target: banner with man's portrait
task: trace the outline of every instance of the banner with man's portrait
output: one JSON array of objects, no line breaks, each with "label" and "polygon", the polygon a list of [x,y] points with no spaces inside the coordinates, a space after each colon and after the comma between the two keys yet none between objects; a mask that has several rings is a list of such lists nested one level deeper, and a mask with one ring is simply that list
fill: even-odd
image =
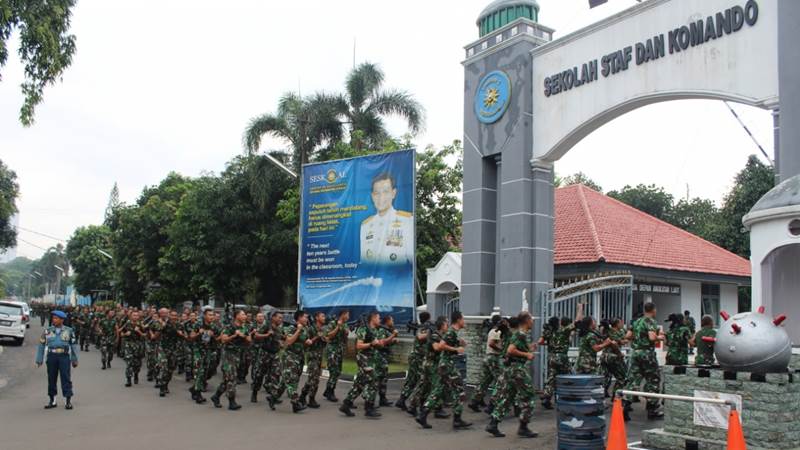
[{"label": "banner with man's portrait", "polygon": [[414,211],[415,199],[415,168],[414,149],[341,160],[305,165],[303,170],[298,293],[299,304],[308,311],[322,310],[329,315],[348,308],[353,318],[372,310],[393,316],[396,323],[404,323],[412,318],[414,309],[415,229]]}]

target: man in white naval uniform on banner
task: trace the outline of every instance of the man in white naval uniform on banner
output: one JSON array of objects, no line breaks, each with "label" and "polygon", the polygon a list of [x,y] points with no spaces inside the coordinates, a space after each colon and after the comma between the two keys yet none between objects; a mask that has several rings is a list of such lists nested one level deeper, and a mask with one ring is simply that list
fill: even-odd
[{"label": "man in white naval uniform on banner", "polygon": [[362,222],[360,232],[361,262],[369,264],[401,264],[412,263],[414,239],[414,225],[412,212],[394,210],[393,202],[397,194],[395,182],[392,176],[387,173],[383,173],[373,178],[371,197],[377,213]]}]

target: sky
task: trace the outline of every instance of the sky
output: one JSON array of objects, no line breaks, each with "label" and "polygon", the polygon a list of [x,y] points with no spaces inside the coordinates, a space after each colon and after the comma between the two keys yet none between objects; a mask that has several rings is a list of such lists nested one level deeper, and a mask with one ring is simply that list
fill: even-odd
[{"label": "sky", "polygon": [[[15,55],[18,39],[13,36],[9,61],[0,73],[0,158],[17,173],[20,187],[18,255],[34,258],[82,225],[101,223],[113,183],[119,183],[121,201],[134,202],[144,186],[156,184],[172,170],[190,176],[224,170],[226,162],[243,151],[241,135],[251,117],[273,111],[280,95],[288,90],[308,94],[319,91],[339,92],[353,63],[368,61],[379,64],[386,73],[386,86],[411,91],[426,109],[426,130],[414,138],[417,147],[441,146],[463,137],[463,47],[479,37],[475,21],[489,0],[355,0],[286,2],[254,0],[207,1],[203,0],[78,0],[71,29],[77,38],[77,53],[61,82],[47,89],[33,126],[25,128],[18,121],[23,70]],[[735,175],[758,149],[722,102],[689,100],[653,105],[628,113],[590,134],[555,165],[559,176],[584,171],[607,191],[641,183],[661,185],[678,199],[689,195],[721,202]],[[636,4],[634,0],[610,0],[608,4],[590,10],[586,0],[541,0],[540,23],[555,29],[557,38]],[[741,105],[732,105],[772,158],[772,119],[769,112]],[[406,132],[402,120],[389,120],[390,131],[397,136]],[[261,149],[283,149],[287,144],[267,139]]]}]

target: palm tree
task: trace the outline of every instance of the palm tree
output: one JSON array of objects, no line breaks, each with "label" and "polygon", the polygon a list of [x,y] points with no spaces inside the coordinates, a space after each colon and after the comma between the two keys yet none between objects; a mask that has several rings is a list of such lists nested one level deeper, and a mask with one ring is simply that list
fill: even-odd
[{"label": "palm tree", "polygon": [[295,168],[299,170],[302,164],[307,163],[312,153],[320,146],[327,142],[332,143],[341,140],[343,134],[342,125],[338,118],[338,111],[324,99],[315,97],[303,98],[294,93],[286,93],[281,97],[276,114],[264,114],[251,120],[245,131],[243,140],[245,147],[250,154],[257,152],[260,146],[262,137],[267,134],[286,141],[291,145],[293,153],[292,158]]},{"label": "palm tree", "polygon": [[385,77],[383,72],[376,64],[365,62],[352,70],[347,77],[344,94],[334,96],[318,95],[315,100],[327,108],[335,108],[350,127],[351,143],[355,148],[360,148],[365,144],[378,147],[388,136],[384,123],[384,117],[390,115],[398,116],[406,120],[409,129],[414,135],[424,128],[424,108],[415,100],[413,96],[405,91],[394,89],[382,89]]}]

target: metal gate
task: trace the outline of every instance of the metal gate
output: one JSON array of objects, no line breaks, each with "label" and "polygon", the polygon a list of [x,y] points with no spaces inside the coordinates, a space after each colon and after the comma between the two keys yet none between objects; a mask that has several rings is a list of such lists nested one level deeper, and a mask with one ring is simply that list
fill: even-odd
[{"label": "metal gate", "polygon": [[[593,316],[598,323],[603,319],[621,318],[627,324],[631,322],[632,308],[633,276],[629,273],[600,273],[575,280],[568,280],[547,291],[542,292],[540,317],[542,325],[552,316],[575,318],[578,304],[584,303],[584,314]],[[540,357],[538,367],[538,388],[542,387],[546,378],[547,347],[540,347]],[[571,352],[578,347],[578,339],[576,334],[571,343]]]}]

